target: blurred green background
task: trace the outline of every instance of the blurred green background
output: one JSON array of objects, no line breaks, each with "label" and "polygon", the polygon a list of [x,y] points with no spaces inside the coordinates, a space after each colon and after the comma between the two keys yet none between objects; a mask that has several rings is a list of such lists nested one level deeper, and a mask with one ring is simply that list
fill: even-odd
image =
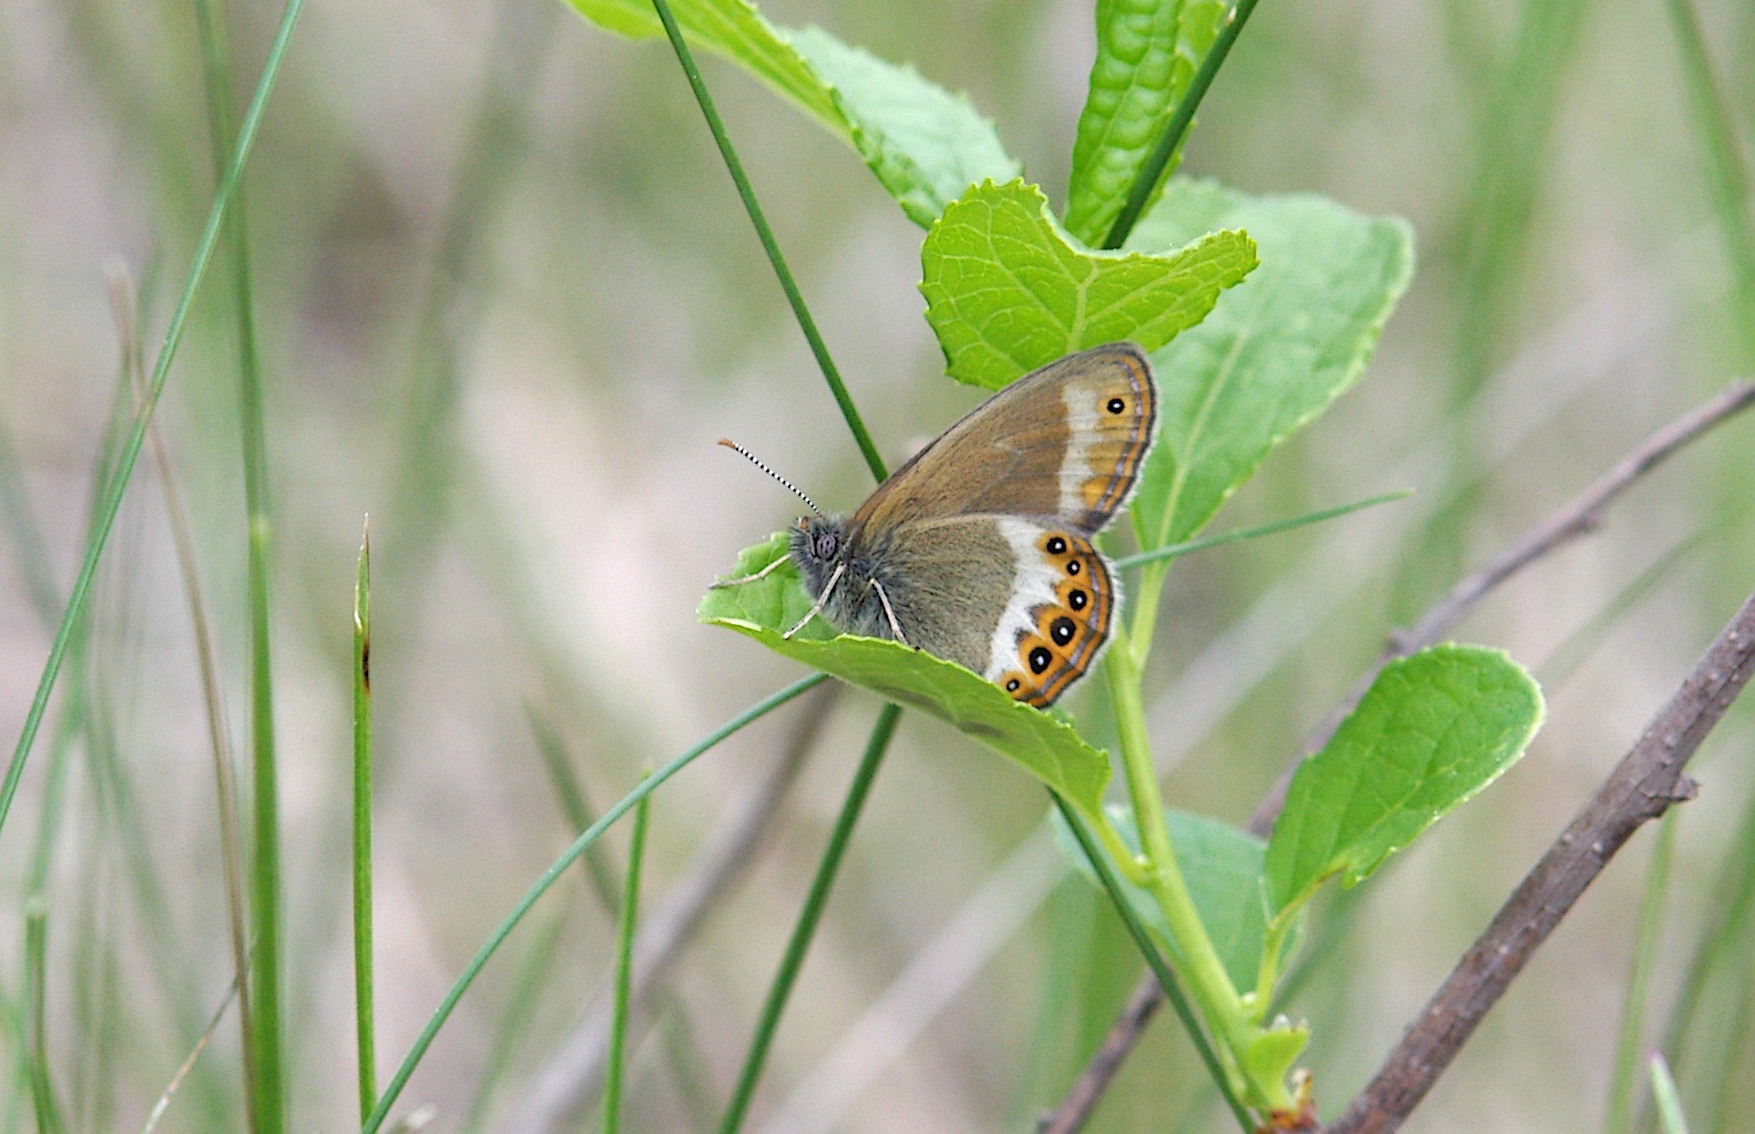
[{"label": "blurred green background", "polygon": [[[391,1069],[484,935],[573,834],[538,750],[550,733],[600,810],[657,764],[800,672],[743,639],[695,624],[696,599],[739,549],[792,520],[797,502],[713,441],[731,435],[833,509],[852,509],[870,487],[666,46],[611,38],[553,2],[346,5],[311,0],[245,180],[267,405],[276,540],[273,601],[287,883],[294,1129],[341,1129],[354,1115],[347,830],[351,592],[362,517],[373,525],[380,1067]],[[1712,162],[1666,3],[1268,2],[1255,15],[1203,108],[1182,169],[1254,193],[1316,193],[1415,224],[1421,264],[1364,381],[1226,506],[1218,530],[1411,487],[1415,498],[1326,525],[1191,557],[1172,575],[1149,712],[1172,803],[1239,822],[1397,626],[1673,417],[1755,367],[1755,291],[1713,197]],[[862,823],[747,1128],[783,1132],[1020,1130],[1065,1090],[1141,968],[1117,926],[1046,847],[1040,788],[946,728],[908,716]],[[74,0],[0,8],[0,723],[15,738],[77,563],[122,368],[111,281],[122,270],[139,291],[149,361],[181,284],[213,187],[192,7]],[[24,897],[36,845],[48,840],[50,1064],[71,1129],[136,1129],[225,993],[231,974],[207,732],[190,625],[155,471],[143,461],[98,581],[82,683],[95,726],[62,742],[46,727],[0,845],[0,1048],[19,1066]],[[1626,748],[1755,581],[1755,423],[1739,421],[1686,452],[1614,507],[1605,527],[1497,592],[1459,636],[1504,647],[1545,681],[1551,720],[1523,763],[1369,886],[1320,910],[1309,977],[1287,1010],[1312,1018],[1318,1098],[1329,1109],[1351,1096],[1510,889]],[[916,288],[920,237],[852,154],[735,69],[709,59],[704,73],[826,338],[887,459],[899,460],[980,398],[944,379]],[[687,1130],[720,1105],[877,704],[853,692],[834,701],[746,876],[715,902],[669,985],[665,1035],[635,1049],[628,1129]],[[1650,835],[1641,835],[1587,895],[1408,1127],[1423,1131],[1572,1131],[1600,1125]],[[581,876],[562,886],[466,998],[404,1096],[437,1107],[436,1129],[550,1130],[570,1035],[607,977],[614,922]],[[971,97],[1058,205],[1094,45],[1089,2],[765,3],[778,23],[817,23]],[[235,745],[247,735],[245,537],[229,267],[211,272],[158,415],[190,502]],[[1749,710],[1723,725],[1694,766],[1704,790],[1684,815],[1651,1016],[1654,1037],[1714,905],[1752,790]],[[662,905],[801,729],[795,706],[720,747],[656,796],[647,901]],[[1167,1017],[1134,1056],[1094,1129],[1224,1128]],[[1755,1072],[1747,1005],[1755,947],[1744,943],[1715,994],[1718,1062],[1683,1079],[1696,1129],[1755,1130],[1737,1086]],[[1704,0],[1695,8],[1743,156],[1755,130],[1755,7]],[[238,1129],[238,1042],[228,1020],[160,1129]],[[270,6],[228,8],[242,106],[280,14]],[[0,1130],[30,1125],[29,1093],[12,1073]]]}]

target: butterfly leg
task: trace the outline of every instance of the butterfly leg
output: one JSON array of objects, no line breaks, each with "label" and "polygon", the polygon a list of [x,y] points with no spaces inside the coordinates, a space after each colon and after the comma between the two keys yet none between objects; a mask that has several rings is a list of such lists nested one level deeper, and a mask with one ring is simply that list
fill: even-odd
[{"label": "butterfly leg", "polygon": [[782,635],[783,639],[789,640],[821,611],[846,569],[845,562],[836,566],[810,610],[793,626]]},{"label": "butterfly leg", "polygon": [[783,554],[756,573],[741,577],[731,579],[715,581],[710,585],[710,589],[720,589],[743,585],[757,581],[765,577],[788,560],[788,556]]},{"label": "butterfly leg", "polygon": [[902,631],[886,593],[880,582],[873,578],[870,584],[876,591],[887,618],[890,627],[896,641],[905,646],[909,645]]}]

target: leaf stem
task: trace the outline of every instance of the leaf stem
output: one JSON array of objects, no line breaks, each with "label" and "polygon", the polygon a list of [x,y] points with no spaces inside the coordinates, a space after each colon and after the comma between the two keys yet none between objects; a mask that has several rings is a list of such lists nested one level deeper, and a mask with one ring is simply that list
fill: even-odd
[{"label": "leaf stem", "polygon": [[1227,17],[1184,96],[1178,103],[1147,161],[1138,174],[1123,205],[1102,245],[1104,250],[1115,250],[1122,247],[1141,215],[1192,124],[1195,113],[1256,5],[1257,0],[1239,0]]},{"label": "leaf stem", "polygon": [[654,6],[758,236],[803,333],[844,418],[874,478],[882,483],[889,474],[810,314],[723,125],[667,0],[653,0]]},{"label": "leaf stem", "polygon": [[1192,993],[1229,1064],[1232,1088],[1274,1110],[1285,1107],[1284,1084],[1245,1083],[1239,1059],[1249,1046],[1252,1030],[1239,997],[1192,901],[1169,839],[1162,798],[1152,761],[1140,690],[1140,673],[1124,628],[1118,627],[1105,666],[1121,750],[1121,757],[1149,874],[1145,883],[1166,918],[1174,962]]},{"label": "leaf stem", "polygon": [[875,722],[862,759],[846,797],[793,932],[770,988],[733,1095],[719,1126],[720,1134],[733,1134],[740,1129],[764,1066],[774,1035],[824,908],[845,850],[901,714],[900,706],[886,703]]}]

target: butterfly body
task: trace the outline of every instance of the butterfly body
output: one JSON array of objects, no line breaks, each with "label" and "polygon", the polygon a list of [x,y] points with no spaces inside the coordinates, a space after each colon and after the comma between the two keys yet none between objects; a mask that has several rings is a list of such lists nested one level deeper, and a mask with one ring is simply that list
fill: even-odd
[{"label": "butterfly body", "polygon": [[1120,595],[1111,568],[1091,540],[1126,501],[1154,435],[1156,391],[1149,364],[1140,349],[1125,342],[1073,354],[1023,376],[972,411],[888,478],[851,517],[806,517],[793,531],[789,554],[819,612],[843,632],[893,639],[964,665],[998,684],[1015,698],[1044,708],[1093,666],[1107,637]]}]

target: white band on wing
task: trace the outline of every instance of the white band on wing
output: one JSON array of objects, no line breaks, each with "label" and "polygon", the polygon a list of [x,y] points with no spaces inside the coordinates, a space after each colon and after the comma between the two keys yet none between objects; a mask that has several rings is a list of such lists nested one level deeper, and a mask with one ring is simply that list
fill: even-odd
[{"label": "white band on wing", "polygon": [[1058,514],[1067,517],[1082,517],[1090,510],[1084,494],[1084,487],[1095,474],[1088,450],[1099,437],[1099,416],[1089,389],[1078,383],[1070,383],[1060,391],[1067,416],[1067,445],[1059,473],[1060,492]]},{"label": "white band on wing", "polygon": [[1013,517],[1002,517],[996,519],[997,528],[1013,549],[1016,566],[1010,595],[993,634],[988,665],[983,675],[990,681],[997,681],[1004,672],[1019,665],[1018,640],[1023,634],[1036,632],[1037,626],[1031,612],[1034,608],[1058,602],[1056,586],[1061,577],[1059,569],[1045,558],[1036,543],[1046,529],[1034,523]]}]

